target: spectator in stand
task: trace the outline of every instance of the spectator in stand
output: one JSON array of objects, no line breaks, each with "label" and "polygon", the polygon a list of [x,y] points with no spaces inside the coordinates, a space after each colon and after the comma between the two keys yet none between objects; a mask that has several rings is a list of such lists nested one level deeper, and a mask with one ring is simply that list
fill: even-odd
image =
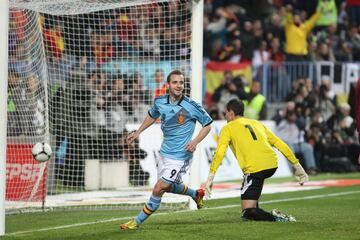
[{"label": "spectator in stand", "polygon": [[128,119],[127,107],[130,101],[124,88],[125,75],[118,74],[113,76],[109,76],[100,70],[96,70],[89,76],[91,96],[90,116],[92,127],[96,133],[92,142],[92,148],[94,156],[101,159],[105,159],[120,158],[122,154],[117,143],[119,137],[125,129],[125,125]]},{"label": "spectator in stand", "polygon": [[243,27],[243,31],[242,29],[240,38],[243,46],[247,46],[243,48],[243,62],[247,62],[245,61],[251,62],[252,56],[253,58],[253,53],[257,45],[258,46],[259,45],[257,41],[258,40],[260,39],[255,38],[255,37],[253,33],[253,23],[250,21],[245,21]]},{"label": "spectator in stand", "polygon": [[349,115],[350,111],[350,107],[346,102],[340,105],[338,113],[331,119],[333,124],[331,127],[332,133],[330,141],[330,144],[334,144],[338,146],[351,161],[355,166],[359,165],[358,161],[358,157],[360,153],[360,144],[356,142],[357,137],[355,133],[355,125],[352,118]]},{"label": "spectator in stand", "polygon": [[9,69],[8,78],[8,88],[7,111],[7,136],[18,136],[24,133],[24,122],[21,118],[21,114],[23,114],[25,104],[21,95],[22,89],[20,75],[13,69]]},{"label": "spectator in stand", "polygon": [[338,16],[337,23],[339,30],[339,36],[344,36],[344,33],[346,29],[346,25],[348,24],[348,20],[347,9],[346,3],[344,0],[339,6]]},{"label": "spectator in stand", "polygon": [[270,89],[268,95],[270,100],[275,100],[283,101],[279,95],[278,89],[282,89],[281,96],[290,88],[290,82],[284,67],[283,63],[285,60],[285,55],[282,49],[280,39],[277,37],[272,38],[270,43],[269,54],[270,54],[269,59],[271,63],[270,68],[271,68],[270,73],[270,78],[268,81],[268,89]]},{"label": "spectator in stand", "polygon": [[344,122],[345,126],[345,127],[349,128],[353,125],[354,121],[354,120],[351,116],[350,114],[351,108],[349,104],[347,103],[343,103],[339,106],[341,114],[343,117]]},{"label": "spectator in stand", "polygon": [[217,55],[217,59],[215,60],[221,61],[225,61],[235,63],[243,62],[244,60],[244,58],[242,56],[242,44],[240,39],[235,39],[230,42],[230,43],[225,45],[219,52]]},{"label": "spectator in stand", "polygon": [[106,78],[105,73],[100,70],[95,70],[90,74],[89,79],[89,84],[90,90],[92,97],[91,102],[92,100],[91,107],[91,118],[93,123],[97,128],[101,128],[105,127],[106,123],[106,99],[108,95],[107,86],[107,82]]},{"label": "spectator in stand", "polygon": [[316,91],[313,86],[313,82],[312,79],[308,78],[305,81],[305,89],[307,94],[305,97],[304,102],[304,106],[306,106],[307,110],[308,112],[309,110],[308,117],[311,113],[310,109],[311,110],[315,109],[316,101],[318,93]]},{"label": "spectator in stand", "polygon": [[318,109],[319,109],[321,115],[324,120],[325,121],[326,121],[334,114],[336,110],[336,106],[335,104],[336,100],[332,97],[332,91],[330,91],[329,87],[326,83],[322,83],[319,88],[319,94],[316,103],[315,107]]},{"label": "spectator in stand", "polygon": [[234,21],[234,17],[230,12],[223,8],[220,8],[217,12],[217,14],[221,15],[222,19],[226,19],[226,25],[222,31],[214,36],[215,37],[220,40],[221,48],[212,50],[217,52],[215,59],[222,61],[227,61],[238,62],[242,61],[240,52],[241,48],[241,42],[239,38],[240,34],[240,30],[238,26],[239,25],[237,21]]},{"label": "spectator in stand", "polygon": [[262,40],[259,45],[257,49],[254,51],[252,61],[253,73],[253,77],[255,77],[262,74],[261,70],[264,64],[268,63],[270,59],[270,54],[267,47],[267,42],[264,40]]},{"label": "spectator in stand", "polygon": [[295,111],[295,103],[292,101],[288,101],[283,109],[277,109],[276,113],[275,114],[272,118],[272,120],[274,120],[277,126],[283,119],[285,119],[287,112],[294,111]]},{"label": "spectator in stand", "polygon": [[180,3],[179,1],[171,1],[173,2],[169,2],[165,9],[165,12],[167,12],[170,14],[165,14],[164,18],[166,27],[170,27],[169,24],[175,22],[180,25],[182,22],[181,20],[187,13],[188,15],[190,10],[191,12],[191,7],[189,2],[184,2]]},{"label": "spectator in stand", "polygon": [[130,80],[130,84],[132,84],[132,89],[131,87],[132,93],[132,95],[135,96],[135,95],[140,97],[140,101],[144,103],[148,104],[151,102],[150,95],[151,97],[150,92],[144,85],[143,81],[142,76],[139,72],[135,72],[135,73],[131,75]]},{"label": "spectator in stand", "polygon": [[327,28],[322,31],[321,31],[316,34],[316,38],[318,42],[324,42],[328,43],[330,50],[336,51],[335,50],[339,43],[340,39],[340,38],[337,33],[337,26],[336,24],[332,24],[327,27]]},{"label": "spectator in stand", "polygon": [[[315,61],[317,51],[318,47],[318,43],[316,38],[312,33],[310,37],[309,36],[308,49],[308,60],[313,61]],[[307,76],[307,74],[304,74],[300,73],[302,74],[297,76]],[[307,65],[309,63],[300,63],[303,65]],[[299,67],[295,67],[295,69],[299,69]],[[298,65],[295,61],[295,64],[293,65]]]},{"label": "spectator in stand", "polygon": [[227,102],[232,99],[240,99],[242,100],[247,99],[247,94],[245,93],[245,89],[244,84],[242,78],[238,77],[234,78],[233,73],[230,71],[225,71],[224,73],[224,77],[219,87],[215,89],[214,93],[212,97],[213,102],[217,104],[218,110],[220,114],[219,113],[220,117],[224,111],[225,113]]},{"label": "spectator in stand", "polygon": [[94,57],[95,63],[96,61],[97,66],[101,66],[103,64],[108,62],[114,57],[115,51],[112,40],[112,31],[109,29],[103,29],[99,31],[94,33],[92,37],[92,52]]},{"label": "spectator in stand", "polygon": [[160,41],[161,55],[160,53],[161,60],[174,60],[178,57],[179,57],[178,53],[180,46],[177,42],[176,39],[176,35],[179,31],[178,26],[175,25],[168,28],[167,29],[161,36]]},{"label": "spectator in stand", "polygon": [[351,25],[358,26],[360,25],[360,1],[358,0],[346,0],[347,11],[348,15],[349,22]]},{"label": "spectator in stand", "polygon": [[284,27],[281,20],[281,15],[280,17],[279,13],[275,12],[270,17],[270,23],[264,28],[266,28],[265,32],[266,36],[266,40],[270,42],[274,38],[276,38],[282,42],[286,41],[285,40],[285,36]]},{"label": "spectator in stand", "polygon": [[[321,160],[325,150],[326,138],[325,140],[326,132],[327,132],[326,127],[324,123],[320,123],[316,121],[313,121],[309,127],[306,132],[306,138],[308,143],[313,146],[315,159],[316,160],[316,164],[320,170],[323,170],[324,166]],[[317,114],[315,113],[314,113],[313,117]]]},{"label": "spectator in stand", "polygon": [[207,15],[204,15],[204,44],[204,55],[211,59],[215,59],[216,55],[220,50],[221,46],[225,43],[223,41],[224,35],[223,37],[223,32],[226,27],[227,21],[226,17],[222,15],[222,11],[218,10],[215,15],[211,18]]},{"label": "spectator in stand", "polygon": [[84,162],[88,151],[87,147],[88,143],[88,130],[90,126],[90,109],[91,101],[95,101],[95,99],[91,99],[92,95],[88,88],[85,87],[89,80],[85,75],[75,69],[69,72],[63,85],[57,92],[55,97],[52,101],[55,106],[53,106],[54,120],[54,131],[58,131],[57,140],[59,145],[56,145],[61,149],[66,144],[66,151],[60,159],[62,165],[57,169],[64,172],[60,175],[64,185],[80,186],[84,186]]},{"label": "spectator in stand", "polygon": [[120,106],[128,115],[131,111],[132,107],[131,95],[125,87],[128,82],[127,76],[124,74],[125,75],[119,74],[115,74],[117,75],[113,75],[111,90],[109,96],[107,96],[107,105],[118,106]]},{"label": "spectator in stand", "polygon": [[337,97],[335,92],[331,87],[331,83],[329,78],[328,77],[324,77],[321,81],[321,85],[319,86],[323,85],[324,86],[326,90],[326,94],[327,96],[332,102],[336,107],[337,103]]},{"label": "spectator in stand", "polygon": [[[287,19],[285,27],[286,41],[286,49],[285,49],[287,56],[287,61],[293,61],[302,62],[308,60],[307,39],[308,34],[314,26],[317,21],[321,15],[321,10],[317,11],[309,20],[303,23],[299,14],[297,13],[293,15],[292,12],[292,6],[288,4],[287,9],[288,14]],[[323,8],[318,8],[321,9]]]},{"label": "spectator in stand", "polygon": [[258,19],[253,22],[253,34],[255,38],[256,43],[259,44],[261,42],[264,37],[264,32],[261,20]]},{"label": "spectator in stand", "polygon": [[146,33],[143,39],[142,40],[142,46],[144,51],[144,55],[146,56],[153,57],[159,57],[161,51],[160,48],[160,37],[157,29],[153,27],[147,27],[145,30]]},{"label": "spectator in stand", "polygon": [[292,150],[297,155],[301,154],[301,157],[305,164],[306,171],[310,174],[315,174],[317,168],[315,160],[313,146],[308,143],[304,141],[304,133],[297,124],[297,116],[295,111],[288,111],[285,118],[281,121],[277,127],[278,136],[287,143]]},{"label": "spectator in stand", "polygon": [[278,67],[284,62],[285,58],[285,56],[282,50],[281,45],[280,39],[277,37],[275,37],[271,39],[269,51],[270,57],[269,57],[274,66]]},{"label": "spectator in stand", "polygon": [[155,82],[155,87],[154,91],[153,96],[154,99],[159,96],[163,95],[167,93],[167,85],[164,78],[164,74],[163,70],[159,69],[156,69],[154,74]]},{"label": "spectator in stand", "polygon": [[295,101],[295,99],[297,95],[300,90],[299,89],[304,87],[305,83],[305,79],[303,77],[299,77],[299,78],[294,81],[293,81],[292,85],[291,90],[287,95],[285,99],[287,101]]},{"label": "spectator in stand", "polygon": [[354,26],[350,26],[348,30],[348,34],[346,38],[347,43],[351,46],[352,50],[353,61],[360,61],[360,34],[358,28],[360,27],[356,25]]},{"label": "spectator in stand", "polygon": [[329,61],[334,62],[336,61],[332,50],[326,42],[320,42],[316,51],[315,56],[315,61]]},{"label": "spectator in stand", "polygon": [[340,41],[339,41],[338,45],[335,51],[335,59],[336,57],[337,61],[344,62],[349,62],[353,61],[352,48],[352,47],[351,43],[349,43],[343,40],[342,40]]},{"label": "spectator in stand", "polygon": [[253,80],[251,86],[250,92],[249,95],[247,99],[243,101],[245,106],[245,109],[244,116],[251,119],[260,120],[266,120],[267,118],[267,109],[266,100],[264,96],[260,93],[261,88],[261,84],[258,80]]},{"label": "spectator in stand", "polygon": [[135,15],[138,10],[137,8],[123,8],[125,9],[121,9],[116,21],[117,33],[118,37],[120,41],[128,44],[130,48],[134,47],[137,43],[137,37],[138,27],[136,23]]},{"label": "spectator in stand", "polygon": [[130,118],[127,111],[129,107],[129,98],[125,91],[124,86],[124,76],[120,75],[116,75],[112,80],[112,84],[108,83],[108,88],[110,88],[108,92],[106,92],[105,99],[104,110],[106,123],[104,127],[100,128],[100,142],[99,146],[100,148],[99,152],[103,152],[104,156],[100,156],[106,159],[117,158],[121,158],[121,150],[118,145],[118,139],[123,135],[126,128],[126,124]]},{"label": "spectator in stand", "polygon": [[353,123],[355,121],[349,116],[350,112],[350,105],[346,103],[343,103],[337,108],[335,113],[327,120],[326,124],[329,130],[330,129],[333,133],[333,137],[336,143],[345,144],[354,143],[353,139],[355,127]]},{"label": "spectator in stand", "polygon": [[191,52],[191,26],[190,22],[187,22],[180,26],[178,32],[179,36],[176,42],[178,48],[176,60],[190,60]]},{"label": "spectator in stand", "polygon": [[310,110],[307,104],[308,104],[307,98],[309,93],[308,92],[305,84],[305,80],[304,78],[298,86],[297,90],[293,99],[292,99],[295,103],[295,110],[298,118],[298,122],[301,122],[302,129],[305,125],[305,118],[310,114],[309,110]]},{"label": "spectator in stand", "polygon": [[337,12],[337,8],[335,0],[319,0],[317,6],[317,11],[319,12],[322,10],[319,8],[322,8],[323,13],[319,18],[316,23],[316,27],[315,30],[318,31],[322,30],[331,25],[336,25],[337,21],[337,16],[338,18]]},{"label": "spectator in stand", "polygon": [[26,80],[26,88],[24,96],[23,95],[24,100],[27,104],[27,109],[28,113],[25,115],[29,115],[31,122],[27,123],[28,127],[26,134],[31,135],[40,135],[45,133],[45,117],[44,90],[39,80],[38,76],[31,72]]}]

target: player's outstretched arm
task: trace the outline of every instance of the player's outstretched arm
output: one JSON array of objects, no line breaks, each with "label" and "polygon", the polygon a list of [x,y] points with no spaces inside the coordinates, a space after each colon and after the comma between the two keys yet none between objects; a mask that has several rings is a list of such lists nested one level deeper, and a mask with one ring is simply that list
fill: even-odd
[{"label": "player's outstretched arm", "polygon": [[287,144],[279,138],[268,129],[265,127],[266,131],[270,144],[279,150],[287,159],[293,166],[295,170],[295,175],[300,185],[302,185],[306,182],[308,181],[308,176],[296,157],[295,155]]},{"label": "player's outstretched arm", "polygon": [[144,120],[139,129],[135,131],[130,133],[127,137],[127,141],[129,145],[130,144],[134,142],[139,136],[141,133],[142,132],[150,126],[157,120],[149,116],[147,116]]},{"label": "player's outstretched arm", "polygon": [[230,141],[230,132],[226,126],[220,131],[220,132],[218,145],[213,157],[210,167],[210,169],[207,181],[205,185],[205,194],[206,198],[210,198],[213,184],[214,177],[225,155],[225,153]]}]

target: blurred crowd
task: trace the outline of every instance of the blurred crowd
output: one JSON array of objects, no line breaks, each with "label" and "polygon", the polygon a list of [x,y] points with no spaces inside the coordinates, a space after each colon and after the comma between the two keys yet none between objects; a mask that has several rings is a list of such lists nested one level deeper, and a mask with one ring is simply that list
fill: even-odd
[{"label": "blurred crowd", "polygon": [[[130,149],[122,139],[126,133],[125,124],[141,121],[155,97],[166,93],[165,71],[161,67],[150,72],[151,77],[144,82],[144,72],[118,68],[108,71],[107,66],[116,66],[118,60],[160,62],[189,61],[191,52],[191,1],[175,1],[168,3],[159,3],[91,13],[78,16],[56,16],[41,14],[38,23],[42,31],[40,35],[27,29],[31,26],[19,27],[21,22],[26,21],[22,12],[17,10],[12,11],[9,32],[9,66],[8,135],[39,135],[44,134],[46,118],[50,120],[50,129],[56,137],[57,150],[67,148],[67,157],[58,151],[60,158],[78,162],[79,167],[68,171],[82,171],[81,163],[87,152],[84,146],[88,146],[93,158],[104,158],[123,157]],[[211,60],[236,63],[250,63],[254,73],[265,63],[322,61],[353,62],[360,61],[360,0],[324,0],[312,1],[290,0],[240,0],[204,0],[204,62]],[[349,104],[338,104],[330,85],[325,79],[313,87],[314,79],[298,76],[286,98],[281,100],[287,103],[286,108],[279,110],[275,116],[269,115],[267,99],[261,93],[261,82],[257,79],[245,79],[243,75],[235,76],[228,70],[212,97],[213,104],[206,106],[213,119],[224,119],[223,114],[226,102],[234,97],[245,101],[247,117],[263,120],[274,119],[281,136],[304,161],[308,171],[314,173],[325,168],[324,162],[339,145],[343,153],[355,164],[353,157],[359,152],[354,125],[353,103],[349,100]],[[49,101],[50,115],[45,115],[46,96],[43,90],[43,70],[39,65],[42,59],[46,59],[48,77],[50,81]],[[142,171],[138,161],[145,157],[141,154],[134,160],[136,171]],[[42,51],[39,39],[43,39],[46,55]]]},{"label": "blurred crowd", "polygon": [[[146,156],[137,144],[129,146],[124,139],[127,134],[125,124],[141,122],[155,97],[166,93],[166,71],[170,71],[173,62],[190,60],[191,18],[191,2],[181,1],[174,1],[167,3],[153,3],[117,9],[106,10],[73,16],[68,14],[63,16],[40,14],[14,9],[10,12],[9,43],[9,66],[8,135],[12,137],[25,136],[42,136],[47,130],[46,122],[48,117],[50,133],[56,137],[56,170],[63,178],[64,184],[83,185],[84,159],[99,159],[103,160],[124,159],[129,160],[130,182],[134,185],[144,185],[149,177],[148,173],[142,170],[140,163]],[[44,91],[44,78],[48,79],[48,92]],[[162,62],[169,62],[153,68],[150,64]],[[47,116],[45,107],[48,103],[50,110]],[[127,64],[119,66],[123,61]]]},{"label": "blurred crowd", "polygon": [[[305,79],[301,78],[296,80],[293,87],[293,91],[288,94],[285,108],[278,111],[272,118],[276,122],[279,135],[304,161],[310,173],[314,173],[317,171],[357,171],[359,166],[358,159],[360,152],[360,147],[355,122],[355,101],[354,96],[356,87],[352,85],[351,93],[352,92],[349,102],[338,103],[337,98],[328,81],[324,80],[318,87],[313,87],[311,79]],[[330,161],[337,161],[336,164]]]},{"label": "blurred crowd", "polygon": [[251,62],[254,68],[266,62],[299,61],[360,61],[360,0],[328,0],[306,1],[297,0],[249,1],[222,0],[218,1],[205,0],[204,27],[204,39],[205,47],[204,56],[212,60],[238,62]]},{"label": "blurred crowd", "polygon": [[[237,63],[251,63],[254,79],[245,79],[243,75],[235,75],[230,71],[225,72],[223,80],[212,96],[211,103],[208,107],[208,111],[214,119],[224,119],[223,114],[226,102],[233,97],[243,100],[246,106],[245,116],[261,120],[272,119],[276,121],[276,129],[280,137],[285,140],[301,160],[310,174],[320,171],[356,171],[359,165],[357,158],[360,152],[355,125],[355,103],[354,98],[350,96],[348,102],[338,101],[329,80],[325,78],[315,81],[305,74],[290,75],[292,81],[284,81],[280,84],[293,83],[285,99],[286,105],[285,109],[278,109],[275,115],[269,115],[267,101],[261,91],[257,70],[267,63],[271,63],[274,68],[284,62],[297,64],[309,62],[325,61],[334,62],[355,62],[360,61],[360,1],[352,0],[345,1],[333,0],[303,1],[299,0],[257,1],[219,1],[205,0],[204,27],[204,58],[210,60]],[[269,76],[279,78],[281,73],[288,74],[287,68],[282,71],[273,71],[278,76]],[[268,82],[269,89],[275,87]]]}]

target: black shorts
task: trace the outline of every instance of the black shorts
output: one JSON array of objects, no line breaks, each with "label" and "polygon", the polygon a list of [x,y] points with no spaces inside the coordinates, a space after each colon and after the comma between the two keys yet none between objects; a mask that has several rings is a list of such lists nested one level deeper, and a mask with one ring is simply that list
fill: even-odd
[{"label": "black shorts", "polygon": [[258,200],[260,197],[265,179],[270,177],[276,172],[277,168],[271,168],[273,169],[269,169],[254,173],[244,175],[244,177],[241,189],[241,199],[244,200]]}]

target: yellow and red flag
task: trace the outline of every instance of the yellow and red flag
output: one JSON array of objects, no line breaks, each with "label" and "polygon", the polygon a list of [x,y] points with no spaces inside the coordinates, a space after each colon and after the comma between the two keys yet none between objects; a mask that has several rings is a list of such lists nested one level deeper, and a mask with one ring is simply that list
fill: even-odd
[{"label": "yellow and red flag", "polygon": [[206,86],[206,94],[205,101],[207,105],[211,103],[211,97],[217,87],[219,87],[223,79],[225,70],[226,71],[230,71],[232,72],[234,77],[241,75],[243,75],[249,84],[252,80],[251,75],[251,64],[249,63],[239,63],[221,62],[211,61],[207,63],[205,72]]}]

